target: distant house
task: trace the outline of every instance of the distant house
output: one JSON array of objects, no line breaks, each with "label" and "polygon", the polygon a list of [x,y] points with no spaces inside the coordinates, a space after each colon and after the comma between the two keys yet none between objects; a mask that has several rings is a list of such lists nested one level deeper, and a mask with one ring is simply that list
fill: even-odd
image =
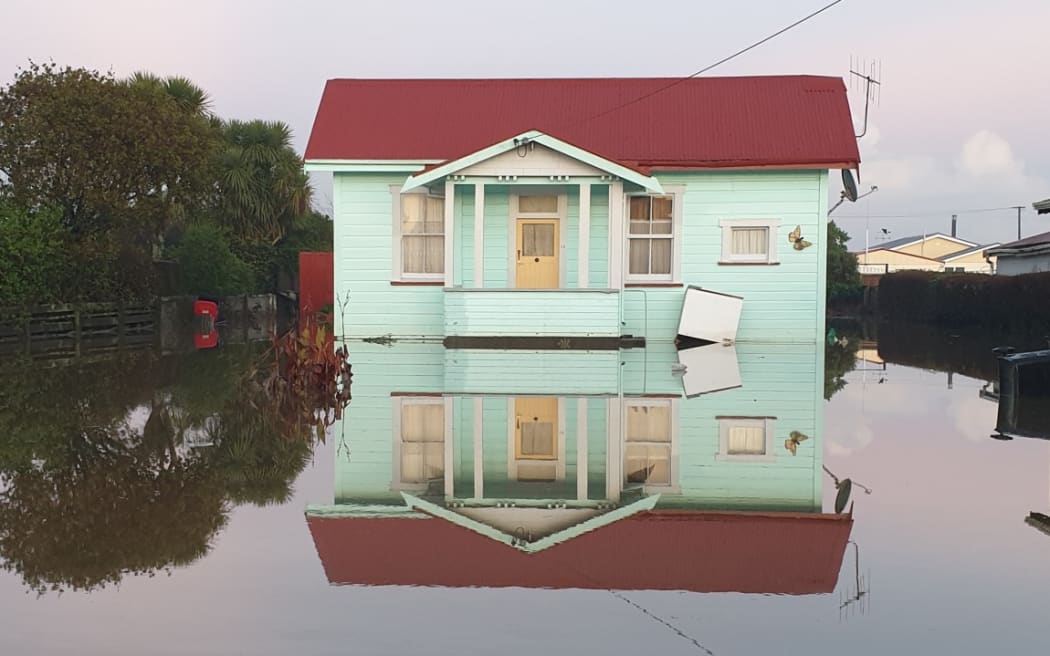
[{"label": "distant house", "polygon": [[1050,213],[1050,198],[1044,200],[1033,203],[1033,207],[1037,212],[1039,214],[1045,214]]},{"label": "distant house", "polygon": [[876,247],[856,253],[861,275],[878,275],[900,271],[913,270],[955,272],[993,273],[995,269],[994,259],[986,259],[986,250],[999,244],[980,244],[941,233],[933,233],[925,235],[912,236],[881,243]]},{"label": "distant house", "polygon": [[[1039,272],[1050,271],[1050,231],[991,248],[986,251],[986,256],[997,258],[997,273],[1001,275],[1018,275]],[[1043,212],[1039,208],[1040,203],[1035,203],[1036,211]],[[1050,206],[1050,200],[1042,201]]]}]

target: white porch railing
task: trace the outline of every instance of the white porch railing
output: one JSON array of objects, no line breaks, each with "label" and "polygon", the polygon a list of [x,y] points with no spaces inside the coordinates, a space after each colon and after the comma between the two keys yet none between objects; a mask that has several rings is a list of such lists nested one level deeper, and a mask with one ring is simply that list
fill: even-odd
[{"label": "white porch railing", "polygon": [[619,337],[621,333],[619,291],[611,289],[499,289],[445,288],[445,336],[464,337],[511,336],[516,337],[557,337],[562,336],[585,337]]}]

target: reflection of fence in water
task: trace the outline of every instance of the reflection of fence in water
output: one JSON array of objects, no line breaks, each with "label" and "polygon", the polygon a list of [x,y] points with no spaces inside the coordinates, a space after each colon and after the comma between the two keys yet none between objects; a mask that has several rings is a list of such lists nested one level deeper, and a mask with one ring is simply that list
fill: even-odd
[{"label": "reflection of fence in water", "polygon": [[25,310],[0,310],[0,354],[46,354],[50,357],[75,357],[83,353],[149,346],[153,344],[158,322],[156,307],[151,305],[127,305],[96,303],[92,304],[42,306]]}]

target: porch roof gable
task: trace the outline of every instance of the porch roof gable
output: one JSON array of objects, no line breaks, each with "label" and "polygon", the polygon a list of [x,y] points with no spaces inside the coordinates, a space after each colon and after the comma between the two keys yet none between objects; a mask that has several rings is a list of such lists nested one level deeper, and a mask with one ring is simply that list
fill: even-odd
[{"label": "porch roof gable", "polygon": [[409,191],[440,180],[446,176],[452,175],[469,167],[519,147],[527,147],[531,144],[539,144],[568,157],[611,175],[636,184],[653,193],[664,193],[658,180],[639,168],[629,166],[586,150],[538,130],[529,130],[460,157],[427,167],[423,171],[410,175],[403,186],[403,191]]}]

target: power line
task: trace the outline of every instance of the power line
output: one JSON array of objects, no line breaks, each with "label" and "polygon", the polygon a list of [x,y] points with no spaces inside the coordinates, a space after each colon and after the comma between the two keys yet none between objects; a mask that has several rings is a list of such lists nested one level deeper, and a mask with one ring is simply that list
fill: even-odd
[{"label": "power line", "polygon": [[761,45],[815,17],[843,1],[844,0],[834,0],[828,4],[768,36],[685,77],[676,80],[664,86],[598,113],[583,119],[581,123],[595,119],[637,103],[663,92],[713,69]]},{"label": "power line", "polygon": [[901,214],[848,214],[836,215],[835,219],[842,218],[900,218],[943,217],[949,216],[952,214],[970,214],[999,211],[1012,210],[1016,210],[1018,206],[1004,206],[1006,207],[964,209],[960,210],[952,209],[928,212]]}]

